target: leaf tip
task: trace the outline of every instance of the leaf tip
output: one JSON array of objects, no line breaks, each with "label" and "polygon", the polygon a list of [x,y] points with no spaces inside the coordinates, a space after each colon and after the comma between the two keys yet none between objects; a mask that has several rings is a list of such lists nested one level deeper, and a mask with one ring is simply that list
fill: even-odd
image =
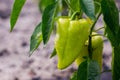
[{"label": "leaf tip", "polygon": [[11,32],[14,30],[11,28],[10,31]]},{"label": "leaf tip", "polygon": [[29,52],[29,56],[30,58],[33,53],[33,51],[31,51]]}]

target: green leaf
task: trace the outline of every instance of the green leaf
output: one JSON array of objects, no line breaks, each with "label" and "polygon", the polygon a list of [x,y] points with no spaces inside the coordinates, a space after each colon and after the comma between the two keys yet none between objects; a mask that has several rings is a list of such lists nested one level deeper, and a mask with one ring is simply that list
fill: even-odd
[{"label": "green leaf", "polygon": [[113,47],[114,46],[117,44],[118,44],[117,41],[115,33],[114,35],[113,33],[107,25],[106,24],[105,33],[110,41]]},{"label": "green leaf", "polygon": [[119,80],[120,78],[120,60],[119,62],[120,56],[120,50],[119,52],[120,48],[120,35],[119,37],[120,33],[119,18],[119,12],[117,8],[114,0],[102,0],[101,5],[104,18],[105,24],[106,22],[106,30],[107,36],[111,43],[113,48],[112,63],[112,76],[113,80]]},{"label": "green leaf", "polygon": [[120,60],[119,62],[120,58],[120,46],[116,47],[113,47],[114,52],[113,50],[112,63],[112,77],[113,79],[111,80],[120,80]]},{"label": "green leaf", "polygon": [[42,23],[38,24],[33,33],[31,37],[30,44],[30,54],[31,56],[33,52],[37,49],[40,44],[42,40]]},{"label": "green leaf", "polygon": [[[119,29],[117,34],[117,39],[120,46],[120,28]],[[119,19],[120,22],[120,19]],[[119,27],[120,27],[120,26]]]},{"label": "green leaf", "polygon": [[16,23],[22,8],[26,1],[27,0],[15,0],[14,3],[13,8],[11,13],[10,22],[11,27],[10,31],[12,31]]},{"label": "green leaf", "polygon": [[96,2],[101,2],[101,0],[93,0]]},{"label": "green leaf", "polygon": [[80,7],[79,0],[68,0],[71,7],[74,11],[80,11]]},{"label": "green leaf", "polygon": [[77,80],[87,80],[88,79],[88,75],[87,71],[88,69],[87,70],[88,66],[88,65],[87,61],[83,61],[85,62],[82,62],[79,66],[77,74]]},{"label": "green leaf", "polygon": [[100,80],[100,68],[98,62],[94,60],[89,60],[91,61],[85,61],[81,63],[78,69],[77,78],[77,80]]},{"label": "green leaf", "polygon": [[104,20],[107,26],[106,30],[107,29],[109,29],[112,33],[114,36],[118,33],[119,27],[119,13],[115,3],[114,0],[102,0],[101,4],[102,10],[104,16]]},{"label": "green leaf", "polygon": [[54,49],[50,57],[50,58],[54,57],[57,53],[55,47]]},{"label": "green leaf", "polygon": [[92,59],[89,63],[88,67],[89,66],[88,70],[89,68],[88,73],[88,80],[100,80],[100,67],[97,61],[93,60]]},{"label": "green leaf", "polygon": [[48,41],[49,39],[49,38],[54,26],[54,20],[56,12],[57,7],[57,3],[54,3],[45,8],[44,13],[43,11],[42,22],[42,27],[43,41],[45,45]]},{"label": "green leaf", "polygon": [[95,11],[94,4],[93,0],[80,0],[80,4],[81,8],[83,11],[84,13],[85,11],[85,13],[90,19],[95,20],[96,19],[95,16]]},{"label": "green leaf", "polygon": [[56,0],[40,0],[39,3],[39,8],[42,13],[46,7],[51,4],[55,3]]},{"label": "green leaf", "polygon": [[94,1],[95,7],[95,14],[97,15],[101,9],[101,5],[100,2]]},{"label": "green leaf", "polygon": [[77,80],[77,71],[75,71],[72,75],[70,79],[71,80]]}]

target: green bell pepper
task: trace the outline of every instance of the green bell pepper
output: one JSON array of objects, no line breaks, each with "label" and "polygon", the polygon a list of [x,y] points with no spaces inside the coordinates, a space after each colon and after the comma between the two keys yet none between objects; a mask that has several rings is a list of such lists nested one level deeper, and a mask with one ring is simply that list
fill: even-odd
[{"label": "green bell pepper", "polygon": [[[93,36],[92,39],[92,48],[93,50],[92,59],[97,61],[98,62],[101,69],[102,71],[102,59],[103,45],[103,40],[101,36]],[[84,60],[85,62],[85,58],[82,58],[86,56],[87,58],[89,53],[88,52],[88,42],[87,40],[82,50],[79,55],[79,57],[75,60],[77,61],[75,61],[77,65],[80,65]],[[93,31],[92,35],[98,34],[94,32]]]},{"label": "green bell pepper", "polygon": [[85,42],[88,38],[90,30],[90,25],[91,25],[88,20],[84,19],[76,20],[70,20],[70,18],[66,17],[62,17],[58,19],[57,22],[57,31],[55,41],[55,46],[58,57],[58,63],[57,67],[60,69],[63,69],[67,67],[73,63],[75,59],[79,56],[79,54],[81,51],[83,47]]}]

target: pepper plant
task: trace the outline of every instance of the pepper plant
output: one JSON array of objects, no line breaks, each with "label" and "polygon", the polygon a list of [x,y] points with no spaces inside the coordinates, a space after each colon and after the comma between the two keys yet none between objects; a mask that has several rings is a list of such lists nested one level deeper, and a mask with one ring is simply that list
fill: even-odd
[{"label": "pepper plant", "polygon": [[[110,42],[112,47],[112,69],[110,70],[112,73],[112,80],[120,80],[120,60],[119,62],[120,56],[120,26],[119,13],[118,9],[114,0],[39,0],[39,10],[41,11],[42,15],[42,20],[36,27],[31,37],[30,44],[30,55],[29,53],[30,57],[36,49],[37,49],[41,42],[42,40],[45,46],[46,45],[51,35],[51,33],[56,26],[56,33],[54,50],[52,54],[51,53],[51,58],[55,56],[58,56],[58,66],[57,64],[58,69],[64,69],[71,65],[74,61],[78,65],[78,69],[74,73],[70,80],[100,80],[100,76],[104,71],[102,73],[102,60],[103,42],[103,36],[107,38]],[[10,31],[12,31],[13,30],[18,18],[21,11],[26,1],[27,0],[14,0],[14,3],[13,8],[11,14],[10,21],[11,27]],[[104,26],[105,27],[100,27],[99,29],[95,30],[96,24],[101,15],[103,16]],[[100,34],[96,32],[100,30],[103,29],[104,33]]]}]

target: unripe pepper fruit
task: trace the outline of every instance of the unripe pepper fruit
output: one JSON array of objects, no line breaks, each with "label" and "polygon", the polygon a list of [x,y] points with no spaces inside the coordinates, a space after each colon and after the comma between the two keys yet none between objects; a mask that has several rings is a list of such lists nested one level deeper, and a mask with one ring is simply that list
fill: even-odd
[{"label": "unripe pepper fruit", "polygon": [[55,47],[58,57],[58,63],[57,67],[60,69],[63,69],[67,67],[74,62],[74,60],[78,57],[80,52],[81,52],[82,48],[83,47],[85,42],[88,38],[90,27],[91,24],[86,19],[74,20],[70,20],[70,18],[66,17],[62,17],[58,19],[57,22],[57,31],[55,41]]},{"label": "unripe pepper fruit", "polygon": [[[93,50],[92,59],[97,61],[98,62],[101,69],[102,69],[102,58],[103,44],[103,40],[101,36],[95,34],[98,34],[94,32],[93,31],[92,35],[96,35],[97,36],[93,36],[92,39],[92,48]],[[77,58],[75,62],[76,62],[77,65],[80,65],[84,60],[85,62],[85,58],[82,57],[88,57],[88,53],[89,55],[88,50],[88,40],[87,40],[83,48],[80,53],[78,58]]]}]

